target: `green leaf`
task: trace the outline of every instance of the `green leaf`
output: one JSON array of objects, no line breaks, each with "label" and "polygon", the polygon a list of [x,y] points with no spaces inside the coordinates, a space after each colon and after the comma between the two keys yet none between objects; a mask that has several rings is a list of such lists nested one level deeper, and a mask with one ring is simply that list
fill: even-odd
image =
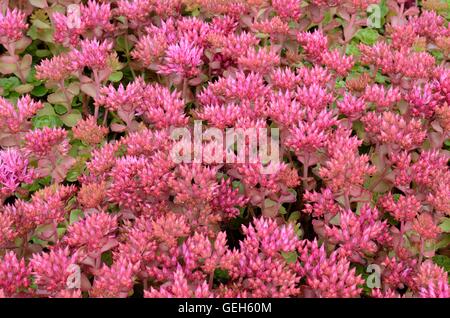
[{"label": "green leaf", "polygon": [[445,218],[444,220],[439,226],[442,230],[443,232],[450,233],[450,218]]},{"label": "green leaf", "polygon": [[362,28],[364,29],[360,29],[355,35],[355,37],[365,44],[369,45],[373,45],[377,40],[379,36],[378,32],[375,30],[371,28]]},{"label": "green leaf", "polygon": [[450,259],[448,256],[442,255],[437,255],[433,257],[433,259],[434,263],[443,268],[444,268],[445,271],[450,272]]},{"label": "green leaf", "polygon": [[377,72],[375,77],[375,81],[380,84],[385,84],[387,79],[386,77],[381,74],[382,73]]},{"label": "green leaf", "polygon": [[108,80],[114,82],[119,82],[123,77],[123,73],[120,71],[115,71],[117,72],[113,72],[109,77]]},{"label": "green leaf", "polygon": [[80,119],[81,121],[82,116],[80,112],[76,110],[71,111],[73,112],[61,116],[61,119],[65,125],[69,127],[73,127],[77,124]]},{"label": "green leaf", "polygon": [[41,58],[46,57],[50,55],[51,55],[51,54],[50,50],[43,49],[39,49],[35,51],[35,54],[36,56]]},{"label": "green leaf", "polygon": [[0,87],[2,87],[5,91],[9,91],[12,90],[21,84],[20,80],[16,77],[10,77],[6,78],[0,78]]},{"label": "green leaf", "polygon": [[286,208],[285,207],[281,205],[279,209],[279,213],[282,215],[286,214],[287,212]]},{"label": "green leaf", "polygon": [[272,200],[268,199],[265,199],[264,202],[264,207],[269,208],[275,206],[276,202]]},{"label": "green leaf", "polygon": [[42,115],[44,116],[33,117],[32,122],[33,128],[37,128],[50,127],[54,128],[55,127],[62,127],[63,123],[59,117],[55,115]]},{"label": "green leaf", "polygon": [[288,219],[288,222],[292,222],[295,223],[296,221],[300,219],[300,213],[299,211],[295,211],[291,213]]},{"label": "green leaf", "polygon": [[360,51],[356,43],[352,42],[353,43],[348,44],[346,48],[346,52],[345,52],[347,55],[360,56]]},{"label": "green leaf", "polygon": [[219,268],[216,268],[214,271],[214,278],[220,281],[224,282],[228,280],[230,278],[228,270]]},{"label": "green leaf", "polygon": [[298,255],[297,255],[296,251],[291,251],[293,252],[281,252],[281,254],[285,260],[288,264],[292,264],[296,262],[297,260]]},{"label": "green leaf", "polygon": [[243,194],[245,190],[244,187],[244,186],[240,181],[236,180],[234,181],[232,181],[232,185],[233,189],[239,188],[237,189],[239,189],[239,193],[242,194]]},{"label": "green leaf", "polygon": [[57,230],[58,236],[59,238],[63,237],[64,233],[65,235],[66,229],[65,227],[58,227]]},{"label": "green leaf", "polygon": [[67,109],[64,105],[58,104],[57,103],[54,107],[55,111],[58,115],[62,115],[66,113],[67,113]]},{"label": "green leaf", "polygon": [[84,215],[83,211],[79,209],[76,209],[71,211],[69,219],[69,223],[70,225],[76,222],[80,219],[84,217]]},{"label": "green leaf", "polygon": [[20,94],[25,94],[31,92],[33,89],[34,88],[32,84],[24,84],[17,86],[15,89],[16,92]]},{"label": "green leaf", "polygon": [[444,234],[444,238],[440,240],[440,241],[436,243],[435,248],[435,249],[439,249],[444,247],[448,247],[448,246],[450,243],[450,234]]},{"label": "green leaf", "polygon": [[102,262],[108,265],[108,266],[112,265],[113,261],[112,255],[112,251],[107,251],[104,253],[102,253],[101,258]]},{"label": "green leaf", "polygon": [[39,85],[41,86],[37,86],[31,91],[31,95],[38,97],[41,97],[47,94],[48,90],[44,85]]},{"label": "green leaf", "polygon": [[37,116],[52,115],[56,115],[56,114],[52,105],[48,103],[44,103],[44,107],[40,109],[37,113]]},{"label": "green leaf", "polygon": [[77,181],[79,176],[80,176],[80,171],[77,170],[79,169],[76,169],[68,171],[66,176],[66,180],[70,182],[75,182]]}]

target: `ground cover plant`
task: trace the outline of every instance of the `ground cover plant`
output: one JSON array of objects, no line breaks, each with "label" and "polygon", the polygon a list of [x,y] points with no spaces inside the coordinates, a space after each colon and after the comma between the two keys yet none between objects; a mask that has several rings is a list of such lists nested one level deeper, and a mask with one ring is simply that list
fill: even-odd
[{"label": "ground cover plant", "polygon": [[[438,0],[240,0],[129,0],[107,1],[32,0],[0,1],[0,297],[382,297],[449,297],[450,241],[450,173],[449,169],[450,93],[449,55],[450,51],[449,2]],[[230,129],[265,131],[256,140],[279,140],[266,149],[272,156],[251,160],[251,135],[224,148],[224,137]]]}]

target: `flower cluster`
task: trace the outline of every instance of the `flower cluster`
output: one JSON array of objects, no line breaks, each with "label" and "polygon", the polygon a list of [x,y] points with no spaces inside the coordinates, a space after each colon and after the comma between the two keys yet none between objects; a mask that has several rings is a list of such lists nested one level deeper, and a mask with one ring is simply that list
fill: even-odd
[{"label": "flower cluster", "polygon": [[450,78],[448,5],[414,4],[391,0],[383,1],[383,18],[374,22],[365,9],[378,1],[222,0],[93,0],[85,1],[20,1],[20,8],[7,1],[0,12],[0,200],[0,297],[160,297],[347,297],[450,297],[448,276],[450,227]]}]

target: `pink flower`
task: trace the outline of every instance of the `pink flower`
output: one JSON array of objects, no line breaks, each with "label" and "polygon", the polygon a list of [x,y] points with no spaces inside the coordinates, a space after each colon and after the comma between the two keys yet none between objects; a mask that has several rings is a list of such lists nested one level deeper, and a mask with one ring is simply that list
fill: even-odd
[{"label": "pink flower", "polygon": [[297,34],[297,40],[302,46],[309,59],[319,62],[321,61],[322,54],[326,52],[328,48],[328,42],[327,38],[322,31],[318,30],[311,32],[302,32]]},{"label": "pink flower", "polygon": [[174,201],[176,203],[191,205],[191,204],[196,205],[211,201],[218,186],[216,178],[217,169],[205,167],[199,164],[194,164],[189,165],[185,164],[179,166],[176,172],[169,180],[169,184],[172,189],[176,193]]},{"label": "pink flower", "polygon": [[26,142],[25,146],[28,151],[35,155],[39,157],[45,157],[49,155],[54,153],[58,153],[64,155],[68,153],[70,146],[67,137],[67,131],[61,128],[53,128],[45,127],[43,128],[28,132],[24,137]]},{"label": "pink flower", "polygon": [[14,252],[11,251],[6,253],[0,261],[0,287],[9,297],[13,297],[18,293],[28,288],[30,284],[30,276],[31,272],[29,268],[26,266],[24,257],[19,260]]},{"label": "pink flower", "polygon": [[231,218],[235,217],[239,215],[239,211],[238,207],[242,207],[248,202],[248,198],[247,198],[240,194],[238,188],[233,189],[231,186],[231,179],[227,179],[226,181],[222,180],[219,184],[215,196],[211,202],[214,208],[224,212],[227,217]]},{"label": "pink flower", "polygon": [[216,127],[220,129],[227,127],[231,127],[235,125],[238,119],[242,117],[242,107],[234,103],[219,105],[209,105],[202,107],[200,111],[196,111],[196,115],[199,119],[206,120],[210,126]]},{"label": "pink flower", "polygon": [[104,181],[99,183],[83,183],[78,193],[77,198],[78,202],[84,207],[89,209],[90,208],[99,208],[102,204],[105,198],[106,194],[106,185]]},{"label": "pink flower", "polygon": [[119,143],[108,143],[101,148],[93,150],[91,155],[91,159],[86,163],[86,165],[91,175],[102,178],[105,178],[106,176],[114,166],[116,158],[116,153],[119,147]]},{"label": "pink flower", "polygon": [[9,130],[10,133],[14,134],[22,131],[26,131],[29,127],[28,121],[37,111],[43,107],[43,103],[33,101],[29,95],[26,95],[18,99],[16,107],[6,99],[0,97],[0,129],[5,130]]},{"label": "pink flower", "polygon": [[327,107],[334,99],[333,95],[327,91],[325,87],[320,86],[317,84],[313,84],[309,86],[301,86],[297,88],[296,93],[296,98],[300,103],[302,105],[311,109],[315,111],[320,111]]},{"label": "pink flower", "polygon": [[328,146],[329,158],[319,170],[319,174],[333,191],[338,191],[349,192],[355,188],[361,187],[366,176],[375,173],[376,169],[375,167],[369,164],[369,158],[366,154],[360,156],[357,152],[357,148],[363,142],[354,137],[350,137],[350,131],[341,130],[337,132],[334,137],[329,139]]},{"label": "pink flower", "polygon": [[141,114],[145,121],[155,126],[156,128],[181,127],[187,124],[188,118],[184,112],[185,102],[181,97],[181,93],[176,90],[172,92],[164,86],[157,84],[149,84],[144,87],[141,98],[142,98],[136,110],[140,114]]},{"label": "pink flower", "polygon": [[409,221],[413,220],[422,208],[421,203],[414,195],[400,196],[398,200],[394,200],[393,195],[388,194],[380,198],[379,202],[383,208],[387,211],[397,220],[401,222]]},{"label": "pink flower", "polygon": [[103,32],[109,32],[113,30],[114,26],[110,22],[111,17],[112,19],[112,14],[110,6],[110,3],[106,2],[101,3],[91,0],[89,0],[86,5],[81,5],[81,16],[83,28],[92,30],[94,36],[101,36]]},{"label": "pink flower", "polygon": [[77,69],[81,70],[85,67],[87,67],[97,71],[102,70],[108,67],[108,59],[111,52],[113,46],[112,42],[107,40],[100,42],[97,40],[84,40],[80,42],[80,49],[76,50],[73,50],[69,53],[72,60],[72,63]]},{"label": "pink flower", "polygon": [[281,126],[287,128],[298,123],[300,121],[304,119],[306,111],[302,105],[298,101],[294,99],[295,95],[287,91],[285,93],[281,92],[273,93],[271,97],[270,103],[267,112],[271,119]]},{"label": "pink flower", "polygon": [[325,86],[331,79],[331,75],[327,68],[322,67],[317,65],[311,68],[305,67],[301,67],[297,69],[297,73],[300,79],[300,83],[305,86],[310,86],[314,84],[321,86]]},{"label": "pink flower", "polygon": [[166,194],[169,171],[174,164],[167,155],[157,154],[151,158],[127,156],[117,159],[111,173],[112,177],[112,183],[107,191],[107,195],[110,200],[125,209],[128,209],[134,212],[141,212],[151,206]]},{"label": "pink flower", "polygon": [[423,213],[418,216],[417,217],[414,221],[412,226],[415,231],[420,235],[420,237],[426,240],[429,239],[436,239],[441,232],[441,230],[435,223],[432,216],[431,215],[427,213]]},{"label": "pink flower", "polygon": [[337,252],[333,252],[330,256],[327,256],[323,245],[319,248],[316,239],[312,242],[304,240],[298,248],[299,258],[303,263],[302,270],[305,274],[308,287],[312,290],[314,296],[322,298],[350,298],[359,297],[361,290],[361,286],[365,282],[360,275],[356,275],[356,268],[350,268],[350,262],[345,258],[341,258]]},{"label": "pink flower", "polygon": [[430,77],[433,68],[435,64],[435,58],[430,54],[426,52],[413,52],[408,55],[403,55],[401,52],[397,59],[398,67],[401,73],[408,77],[415,79],[422,78],[426,78]]},{"label": "pink flower", "polygon": [[39,65],[36,65],[36,78],[43,80],[49,80],[53,81],[58,82],[65,80],[75,69],[69,54],[62,54],[54,56],[50,59],[45,59],[41,61]]},{"label": "pink flower", "polygon": [[36,175],[33,169],[29,167],[29,163],[27,157],[18,150],[13,148],[9,148],[5,150],[0,150],[0,186],[1,184],[0,193],[0,197],[3,198],[7,196],[12,194],[18,188],[21,183],[31,183],[34,179]]},{"label": "pink flower", "polygon": [[300,17],[302,12],[301,7],[301,1],[297,0],[273,0],[272,2],[272,6],[274,10],[278,15],[282,19],[288,21],[292,19],[297,21]]},{"label": "pink flower", "polygon": [[333,244],[339,244],[338,250],[341,255],[348,256],[350,260],[358,262],[364,262],[363,259],[364,254],[373,255],[378,249],[377,242],[382,242],[387,239],[386,234],[388,226],[386,221],[379,221],[380,215],[376,208],[370,208],[367,204],[361,208],[359,216],[348,210],[340,212],[339,227],[325,225],[325,235]]},{"label": "pink flower", "polygon": [[272,86],[274,88],[282,90],[287,90],[291,91],[295,89],[296,87],[300,82],[300,77],[288,68],[276,68],[271,72],[270,77],[270,83]]},{"label": "pink flower", "polygon": [[417,85],[413,87],[411,91],[405,96],[405,100],[412,106],[411,111],[414,116],[422,116],[426,118],[430,118],[433,114],[436,107],[438,103],[434,98],[432,89],[432,85],[428,84],[421,86]]},{"label": "pink flower", "polygon": [[215,34],[208,39],[212,42],[213,46],[221,48],[221,53],[226,57],[236,59],[241,56],[245,54],[248,50],[259,42],[253,33],[242,32],[238,34],[233,33],[226,36],[220,34]]},{"label": "pink flower", "polygon": [[391,33],[393,47],[397,49],[407,49],[411,47],[413,45],[417,38],[417,34],[414,29],[414,26],[410,23],[405,25],[392,26],[392,35]]},{"label": "pink flower", "polygon": [[147,156],[151,156],[160,151],[169,151],[170,147],[172,143],[168,132],[164,130],[159,130],[143,129],[129,134],[124,138],[120,140],[121,144],[125,146],[128,155],[134,156],[138,156],[142,155]]},{"label": "pink flower", "polygon": [[117,3],[118,9],[117,7],[118,12],[117,13],[126,17],[133,22],[133,27],[137,27],[140,23],[147,22],[148,17],[153,9],[153,7],[150,0],[119,0]]},{"label": "pink flower", "polygon": [[263,33],[269,34],[271,38],[275,40],[282,36],[287,36],[289,33],[289,24],[286,22],[282,20],[283,19],[278,16],[273,17],[273,18],[258,22],[253,23],[252,27],[257,31]]},{"label": "pink flower", "polygon": [[143,90],[146,85],[142,78],[138,78],[133,82],[129,83],[125,88],[121,83],[117,89],[112,85],[105,86],[100,89],[100,92],[95,99],[95,105],[99,106],[103,106],[109,110],[113,111],[117,111],[120,109],[124,110],[128,112],[133,112],[140,104],[142,100]]},{"label": "pink flower", "polygon": [[349,119],[354,120],[359,118],[365,110],[367,106],[365,102],[362,98],[358,98],[350,94],[346,93],[345,92],[343,99],[338,101],[337,102],[337,106],[340,112],[348,117]]},{"label": "pink flower", "polygon": [[124,258],[120,258],[115,261],[111,267],[104,265],[95,276],[93,286],[90,292],[90,297],[101,298],[105,297],[108,298],[125,298],[132,290],[134,283],[134,277],[136,272],[139,267],[139,263],[134,265]]},{"label": "pink flower", "polygon": [[394,257],[386,257],[381,264],[383,268],[382,274],[383,285],[394,289],[399,288],[404,288],[405,285],[412,286],[413,282],[414,268],[417,260],[407,261],[403,260],[399,260]]},{"label": "pink flower", "polygon": [[32,273],[35,280],[34,281],[38,287],[42,292],[53,293],[66,289],[68,280],[72,273],[71,271],[74,265],[76,265],[75,261],[76,257],[75,254],[71,255],[68,248],[64,249],[60,248],[58,249],[53,249],[47,253],[34,254],[30,261],[30,265],[32,269]]},{"label": "pink flower", "polygon": [[97,125],[97,122],[94,116],[89,116],[88,118],[79,121],[76,126],[72,129],[74,137],[81,140],[89,145],[93,145],[101,143],[103,141],[109,130],[107,127]]},{"label": "pink flower", "polygon": [[247,70],[265,75],[265,74],[269,73],[272,68],[279,65],[280,59],[278,52],[277,52],[272,49],[271,50],[261,49],[257,50],[253,48],[249,48],[245,55],[238,58],[238,64],[239,68],[243,70]]},{"label": "pink flower", "polygon": [[190,233],[190,228],[187,221],[186,217],[183,215],[178,215],[174,213],[170,213],[166,215],[156,219],[151,222],[152,228],[152,234],[154,238],[172,247],[178,245],[177,238],[187,237]]},{"label": "pink flower", "polygon": [[97,37],[101,37],[103,33],[112,31],[114,27],[110,22],[112,15],[109,3],[99,3],[89,0],[86,5],[82,4],[79,7],[79,11],[71,12],[67,9],[67,16],[57,12],[53,13],[51,17],[55,26],[54,38],[57,43],[60,43],[66,46],[76,46],[79,42],[82,35],[85,37],[89,34],[89,36]]},{"label": "pink flower", "polygon": [[420,296],[424,298],[448,298],[450,297],[448,281],[448,274],[441,268],[435,264],[433,264],[431,260],[428,260],[421,264],[421,265],[416,276],[414,278],[415,283],[418,285],[419,291]]},{"label": "pink flower", "polygon": [[436,150],[429,150],[421,152],[419,159],[412,165],[412,170],[413,180],[420,185],[422,185],[434,189],[436,185],[439,185],[441,180],[448,183],[450,176],[447,165],[448,159],[448,155],[440,152]]},{"label": "pink flower", "polygon": [[419,147],[426,137],[426,132],[423,128],[421,121],[417,119],[412,119],[407,121],[401,116],[392,112],[385,112],[382,114],[377,115],[373,112],[371,112],[362,117],[362,121],[365,126],[365,130],[377,141],[382,143],[389,144],[395,148],[392,149],[401,149],[410,150]]},{"label": "pink flower", "polygon": [[333,216],[337,214],[340,210],[339,205],[335,202],[333,192],[328,188],[323,188],[320,193],[314,191],[312,192],[308,191],[308,190],[304,193],[303,198],[306,201],[313,202],[311,203],[305,203],[305,207],[304,212],[312,215],[316,217],[320,217],[324,215],[328,215]]},{"label": "pink flower", "polygon": [[117,228],[117,216],[107,214],[103,212],[89,214],[86,218],[72,224],[67,230],[67,235],[65,236],[65,240],[69,246],[80,248],[85,248],[87,253],[100,253],[104,251],[107,244],[114,239],[114,232]]},{"label": "pink flower", "polygon": [[373,103],[378,107],[376,108],[380,110],[384,108],[389,108],[393,106],[401,100],[401,94],[398,88],[394,87],[390,87],[387,91],[384,86],[375,84],[373,85],[367,86],[364,92],[363,99],[367,102]]},{"label": "pink flower", "polygon": [[273,219],[268,219],[260,218],[255,220],[247,227],[243,226],[243,231],[246,236],[244,240],[240,242],[240,248],[237,255],[230,254],[225,258],[229,257],[233,260],[230,265],[229,272],[230,276],[234,280],[243,282],[238,294],[244,293],[250,297],[286,297],[298,295],[299,290],[296,286],[300,279],[293,265],[286,262],[281,253],[290,253],[294,252],[298,243],[298,239],[291,224],[279,227]]},{"label": "pink flower", "polygon": [[166,37],[162,34],[156,34],[154,35],[145,35],[139,39],[133,50],[131,54],[134,58],[140,61],[145,67],[150,68],[156,68],[156,66],[164,55],[168,46]]},{"label": "pink flower", "polygon": [[[38,191],[33,194],[30,201],[17,200],[15,204],[16,216],[20,218],[24,217],[24,220],[17,220],[27,223],[31,223],[30,226],[51,224],[55,225],[64,220],[68,211],[66,208],[67,201],[72,197],[76,190],[75,186],[53,186],[44,188]],[[24,231],[28,228],[27,224],[20,224]],[[51,234],[55,236],[56,232]]]},{"label": "pink flower", "polygon": [[343,76],[347,75],[347,74],[354,65],[354,61],[351,55],[347,56],[343,55],[337,50],[329,51],[324,52],[321,56],[322,62],[325,65],[330,69],[334,70],[338,75]]},{"label": "pink flower", "polygon": [[184,39],[188,42],[200,47],[204,47],[206,45],[208,36],[210,32],[210,24],[207,23],[196,17],[184,17],[177,21],[177,32],[180,38]]},{"label": "pink flower", "polygon": [[[361,52],[361,63],[367,65],[372,65],[377,68],[381,69],[383,73],[393,73],[397,72],[399,62],[390,45],[384,42],[379,41],[372,46],[362,44],[358,45]],[[402,58],[402,55],[397,56]]]},{"label": "pink flower", "polygon": [[158,289],[152,287],[148,290],[144,291],[145,298],[208,298],[212,297],[212,293],[209,289],[207,282],[205,281],[193,287],[191,286],[185,276],[183,269],[178,264],[177,270],[174,272],[172,281],[165,284]]},{"label": "pink flower", "polygon": [[3,212],[0,213],[0,246],[4,246],[7,243],[14,240],[19,235],[18,231],[15,231],[13,227],[15,224],[17,227],[17,223],[14,216],[14,215],[15,214],[10,212],[15,210],[10,208],[12,207],[10,206],[6,206]]},{"label": "pink flower", "polygon": [[179,43],[175,44],[169,45],[167,49],[163,64],[159,68],[158,73],[162,74],[167,75],[175,74],[182,78],[191,78],[197,76],[200,72],[200,68],[203,63],[202,58],[203,53],[203,49],[192,44],[187,39],[183,38]]},{"label": "pink flower", "polygon": [[23,32],[28,28],[28,24],[26,22],[26,14],[17,9],[9,10],[11,9],[7,8],[5,14],[0,13],[0,44],[7,45],[13,42],[20,40],[23,36]]},{"label": "pink flower", "polygon": [[431,39],[435,39],[439,36],[444,35],[448,32],[445,27],[445,19],[440,15],[433,11],[428,11],[424,10],[421,15],[416,17],[412,18],[410,23],[413,27],[415,32],[420,36],[425,36]]},{"label": "pink flower", "polygon": [[286,146],[294,150],[298,157],[303,153],[313,153],[319,149],[324,147],[329,136],[327,131],[330,126],[323,127],[319,122],[312,121],[304,122],[299,120],[298,124],[289,129],[289,135],[285,141]]}]

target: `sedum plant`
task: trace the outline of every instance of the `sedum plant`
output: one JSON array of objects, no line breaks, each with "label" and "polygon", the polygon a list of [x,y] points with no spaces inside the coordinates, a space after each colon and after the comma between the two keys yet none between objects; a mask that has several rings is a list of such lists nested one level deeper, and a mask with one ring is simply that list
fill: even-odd
[{"label": "sedum plant", "polygon": [[[307,0],[138,0],[94,1],[12,0],[0,2],[0,283],[0,297],[297,297],[449,298],[450,257],[450,68],[449,2],[426,0],[416,5],[404,0]],[[266,149],[276,161],[250,160],[252,142],[245,136],[240,147],[237,139],[224,150],[223,144],[228,130],[267,129],[278,142]],[[176,163],[172,154],[176,153],[194,159]],[[174,138],[174,130],[185,134]]]}]

